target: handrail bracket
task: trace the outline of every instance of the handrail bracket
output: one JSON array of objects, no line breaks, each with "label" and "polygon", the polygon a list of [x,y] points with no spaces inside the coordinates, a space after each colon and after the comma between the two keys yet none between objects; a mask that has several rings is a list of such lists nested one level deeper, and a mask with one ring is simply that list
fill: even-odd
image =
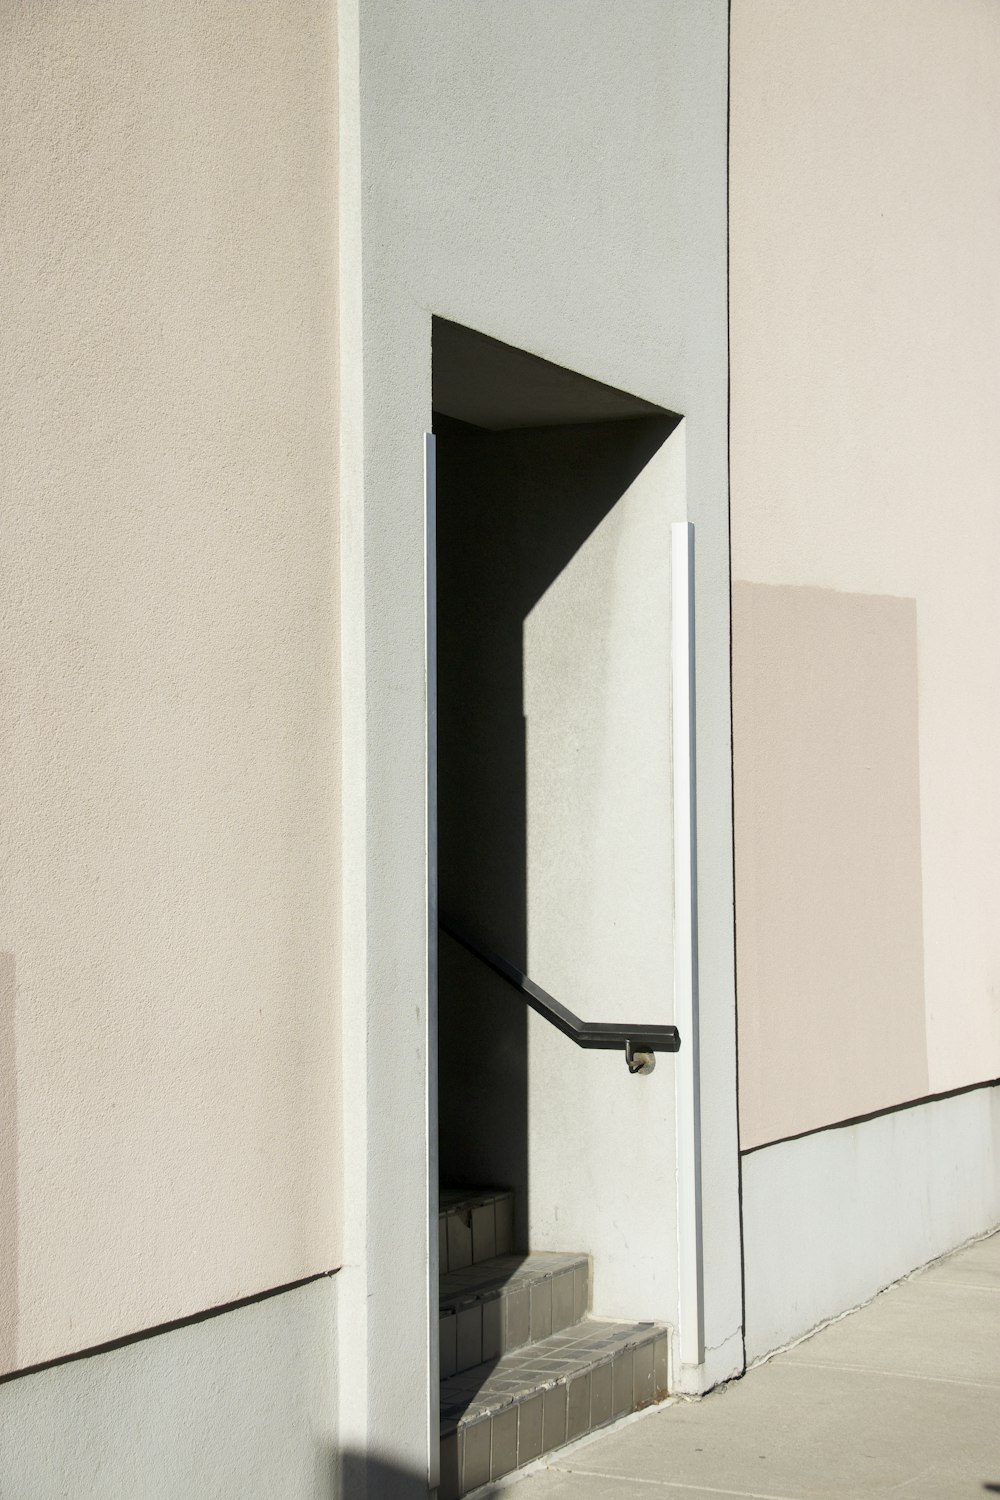
[{"label": "handrail bracket", "polygon": [[646,1044],[641,1042],[636,1043],[628,1039],[625,1044],[625,1057],[630,1074],[650,1074],[655,1067],[655,1052]]}]

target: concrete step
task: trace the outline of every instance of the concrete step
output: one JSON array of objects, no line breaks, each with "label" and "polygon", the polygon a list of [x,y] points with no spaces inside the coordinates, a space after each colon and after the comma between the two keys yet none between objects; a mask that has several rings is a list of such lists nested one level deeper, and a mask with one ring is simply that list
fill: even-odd
[{"label": "concrete step", "polygon": [[439,1195],[439,1250],[441,1275],[481,1263],[496,1256],[510,1254],[513,1250],[513,1193],[507,1189],[447,1188],[441,1187]]},{"label": "concrete step", "polygon": [[618,1323],[587,1318],[560,1332],[441,1382],[441,1500],[454,1500],[591,1431],[664,1398],[668,1394],[669,1329],[654,1323]]},{"label": "concrete step", "polygon": [[503,1255],[441,1275],[440,1286],[440,1342],[441,1374],[443,1379],[497,1359],[504,1354],[562,1331],[584,1318],[589,1306],[590,1281],[588,1257],[581,1254],[538,1253],[522,1255]]}]

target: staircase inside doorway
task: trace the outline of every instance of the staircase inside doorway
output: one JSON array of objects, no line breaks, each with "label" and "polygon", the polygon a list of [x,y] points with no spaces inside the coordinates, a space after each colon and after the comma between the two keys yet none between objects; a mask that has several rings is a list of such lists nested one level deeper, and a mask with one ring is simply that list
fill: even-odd
[{"label": "staircase inside doorway", "polygon": [[664,1325],[600,1320],[590,1316],[591,1268],[586,1254],[513,1252],[513,1193],[504,1190],[442,1189],[440,1194],[441,1500],[454,1500],[606,1424],[663,1399],[668,1393],[669,1330]]}]

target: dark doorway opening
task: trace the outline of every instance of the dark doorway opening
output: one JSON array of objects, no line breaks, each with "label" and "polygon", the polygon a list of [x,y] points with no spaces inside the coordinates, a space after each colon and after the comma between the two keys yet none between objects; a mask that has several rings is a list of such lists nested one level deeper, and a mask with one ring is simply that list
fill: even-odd
[{"label": "dark doorway opening", "polygon": [[[523,971],[531,973],[528,915],[529,846],[524,664],[524,621],[679,423],[676,414],[455,324],[433,320],[433,384],[437,490],[438,897],[441,911]],[[513,1188],[516,1249],[527,1249],[528,1179],[528,1024],[524,1003],[476,959],[442,934],[439,952],[439,1159],[442,1184]],[[556,762],[548,779],[553,797],[573,795]],[[531,859],[548,857],[534,845]]]}]

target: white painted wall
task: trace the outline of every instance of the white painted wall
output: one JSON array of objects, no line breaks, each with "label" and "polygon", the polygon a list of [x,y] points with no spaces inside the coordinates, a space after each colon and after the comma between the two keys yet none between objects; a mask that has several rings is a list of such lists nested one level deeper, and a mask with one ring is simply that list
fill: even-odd
[{"label": "white painted wall", "polygon": [[0,1097],[0,1374],[334,1267],[340,1257],[336,559],[336,136],[333,20],[328,7],[305,0],[234,7],[212,1],[156,7],[103,1],[5,8],[1,113],[5,270],[0,296],[3,444],[0,737],[0,931],[4,1089]]},{"label": "white painted wall", "polygon": [[[358,1317],[343,1349],[348,1364],[369,1352],[368,1382],[356,1382],[348,1423],[360,1422],[387,1451],[422,1452],[427,1440],[412,1394],[426,1360],[427,1185],[418,1131],[401,1140],[397,1121],[422,1119],[425,1096],[424,732],[422,438],[430,423],[430,320],[435,312],[677,411],[688,417],[688,516],[699,527],[699,747],[704,1087],[715,1102],[705,1140],[709,1379],[732,1373],[742,1358],[736,1151],[731,861],[726,420],[726,6],[642,1],[540,7],[523,0],[468,5],[458,0],[351,0],[341,6],[344,173],[343,269],[357,289],[343,304],[345,373],[344,528],[346,886],[349,894],[345,995],[350,1069],[349,1152]],[[672,1168],[665,1162],[661,1192],[674,1193]],[[392,1373],[379,1364],[392,1351]]]},{"label": "white painted wall", "polygon": [[809,1332],[820,1323],[858,1305],[919,1266],[1000,1223],[1000,1088],[993,1086],[889,1113],[862,1123],[821,1132],[754,1151],[743,1159],[743,1212],[746,1276],[746,1342],[748,1359],[757,1358]]},{"label": "white painted wall", "polygon": [[[527,957],[530,976],[585,1019],[665,1024],[674,1020],[671,738],[671,522],[686,512],[683,423],[669,437],[535,605],[523,627],[527,800]],[[652,1076],[629,1076],[623,1052],[582,1052],[533,1012],[528,1018],[528,1243],[533,1250],[584,1250],[593,1257],[593,1309],[599,1315],[677,1321],[677,1237],[674,1195],[674,1061],[662,1054]]]}]

